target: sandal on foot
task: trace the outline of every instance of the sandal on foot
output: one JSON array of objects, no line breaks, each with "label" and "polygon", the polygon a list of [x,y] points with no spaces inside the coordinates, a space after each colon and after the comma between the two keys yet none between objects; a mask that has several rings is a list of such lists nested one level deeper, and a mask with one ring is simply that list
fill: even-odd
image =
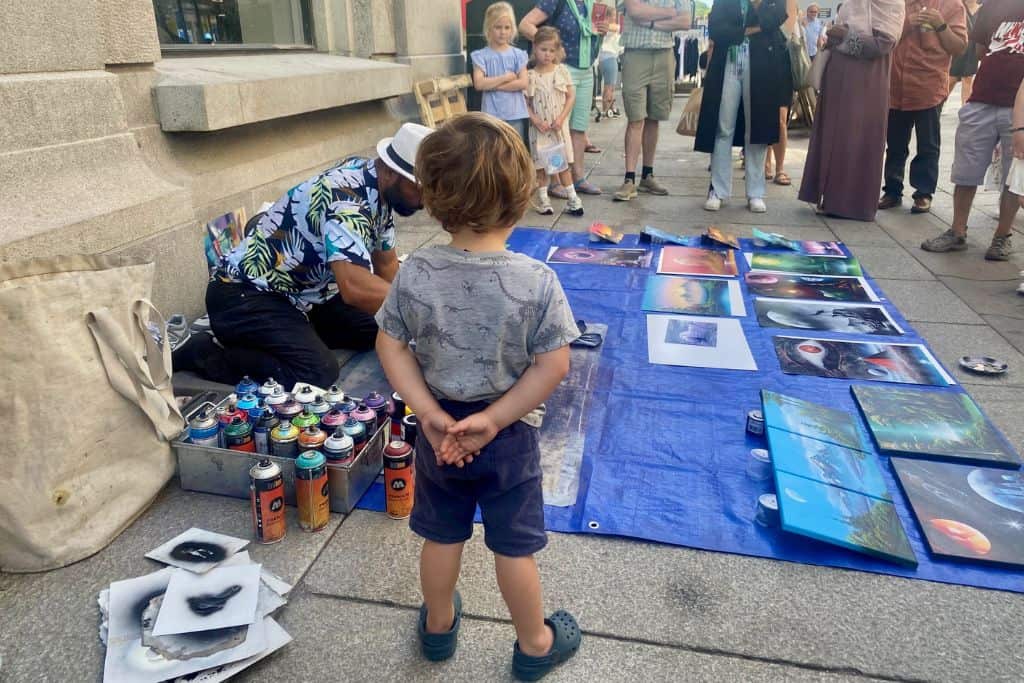
[{"label": "sandal on foot", "polygon": [[582,635],[574,616],[563,610],[558,610],[545,620],[545,624],[553,630],[554,637],[551,649],[546,655],[536,657],[527,655],[520,650],[517,642],[514,647],[512,667],[515,678],[526,681],[535,681],[540,679],[560,664],[571,658],[578,650]]},{"label": "sandal on foot", "polygon": [[566,200],[564,199],[568,199],[568,194],[566,190],[562,185],[550,184],[548,189],[548,193],[550,197]]},{"label": "sandal on foot", "polygon": [[773,182],[777,185],[784,186],[790,186],[792,183],[791,178],[784,172],[779,172],[775,177]]},{"label": "sandal on foot", "polygon": [[427,608],[425,604],[421,605],[418,622],[418,634],[422,653],[425,658],[431,661],[444,661],[453,656],[457,647],[458,633],[461,624],[462,604],[460,593],[456,591],[454,595],[453,603],[455,615],[451,629],[447,632],[438,634],[426,632]]},{"label": "sandal on foot", "polygon": [[604,151],[599,147],[592,144],[587,144],[584,149],[585,153],[601,153]]}]

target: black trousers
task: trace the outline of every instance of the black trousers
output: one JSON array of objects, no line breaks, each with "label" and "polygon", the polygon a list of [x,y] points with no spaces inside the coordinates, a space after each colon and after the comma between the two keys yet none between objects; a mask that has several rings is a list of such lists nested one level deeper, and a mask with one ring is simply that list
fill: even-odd
[{"label": "black trousers", "polygon": [[917,153],[910,165],[909,182],[915,189],[914,198],[923,197],[931,198],[935,192],[938,179],[940,147],[940,115],[941,105],[924,110],[910,111],[890,109],[888,114],[887,147],[884,168],[884,194],[895,197],[902,197],[906,162],[909,155],[909,145],[912,131],[916,133]]},{"label": "black trousers", "polygon": [[246,374],[261,383],[271,376],[289,390],[298,380],[326,388],[337,380],[340,365],[331,349],[369,350],[373,348],[378,328],[373,316],[342,302],[340,295],[312,308],[308,315],[300,311],[283,295],[258,290],[248,285],[210,281],[206,295],[206,304],[212,330],[223,347],[196,361],[198,372],[210,380],[230,384],[236,383]]}]

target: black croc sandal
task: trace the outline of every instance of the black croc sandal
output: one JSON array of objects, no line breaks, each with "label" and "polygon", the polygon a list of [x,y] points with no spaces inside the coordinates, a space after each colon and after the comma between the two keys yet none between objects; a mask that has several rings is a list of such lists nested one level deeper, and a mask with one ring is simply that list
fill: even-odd
[{"label": "black croc sandal", "polygon": [[566,661],[576,654],[581,642],[581,632],[575,619],[570,613],[559,609],[544,621],[553,630],[554,636],[552,647],[548,654],[537,657],[526,655],[519,648],[518,641],[515,645],[512,664],[513,673],[518,680],[535,681],[542,678],[558,665]]},{"label": "black croc sandal", "polygon": [[455,616],[451,629],[445,633],[436,634],[426,632],[427,608],[425,604],[421,605],[418,622],[418,634],[422,653],[427,660],[434,661],[444,661],[453,656],[457,647],[458,633],[461,624],[462,608],[461,595],[456,590],[453,601]]}]

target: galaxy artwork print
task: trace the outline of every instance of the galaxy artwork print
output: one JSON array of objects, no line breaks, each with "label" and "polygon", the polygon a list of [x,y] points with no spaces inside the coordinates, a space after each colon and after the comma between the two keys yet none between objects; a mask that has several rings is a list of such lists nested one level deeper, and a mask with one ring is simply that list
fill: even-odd
[{"label": "galaxy artwork print", "polygon": [[891,462],[931,552],[936,556],[1024,567],[1024,476],[1021,472],[967,465],[893,457]]},{"label": "galaxy artwork print", "polygon": [[754,296],[787,299],[797,299],[845,302],[868,302],[877,300],[877,297],[863,278],[853,277],[805,275],[764,271],[752,271],[745,274],[745,282],[749,292]]},{"label": "galaxy artwork print", "polygon": [[565,247],[552,247],[549,252],[547,262],[554,264],[601,265],[640,268],[650,267],[652,253],[644,249]]},{"label": "galaxy artwork print", "polygon": [[782,371],[787,374],[832,378],[869,380],[896,383],[943,386],[956,383],[941,367],[924,345],[865,342],[777,336],[773,341]]}]

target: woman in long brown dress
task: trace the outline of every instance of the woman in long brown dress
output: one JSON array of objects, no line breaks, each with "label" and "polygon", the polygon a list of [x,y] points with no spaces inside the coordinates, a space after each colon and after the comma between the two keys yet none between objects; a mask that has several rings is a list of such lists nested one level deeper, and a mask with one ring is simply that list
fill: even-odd
[{"label": "woman in long brown dress", "polygon": [[827,58],[809,150],[799,194],[800,199],[814,204],[820,212],[844,218],[873,221],[877,207],[877,195],[881,182],[889,101],[891,53],[902,31],[905,9],[904,0],[845,0],[835,23],[828,31]]}]

